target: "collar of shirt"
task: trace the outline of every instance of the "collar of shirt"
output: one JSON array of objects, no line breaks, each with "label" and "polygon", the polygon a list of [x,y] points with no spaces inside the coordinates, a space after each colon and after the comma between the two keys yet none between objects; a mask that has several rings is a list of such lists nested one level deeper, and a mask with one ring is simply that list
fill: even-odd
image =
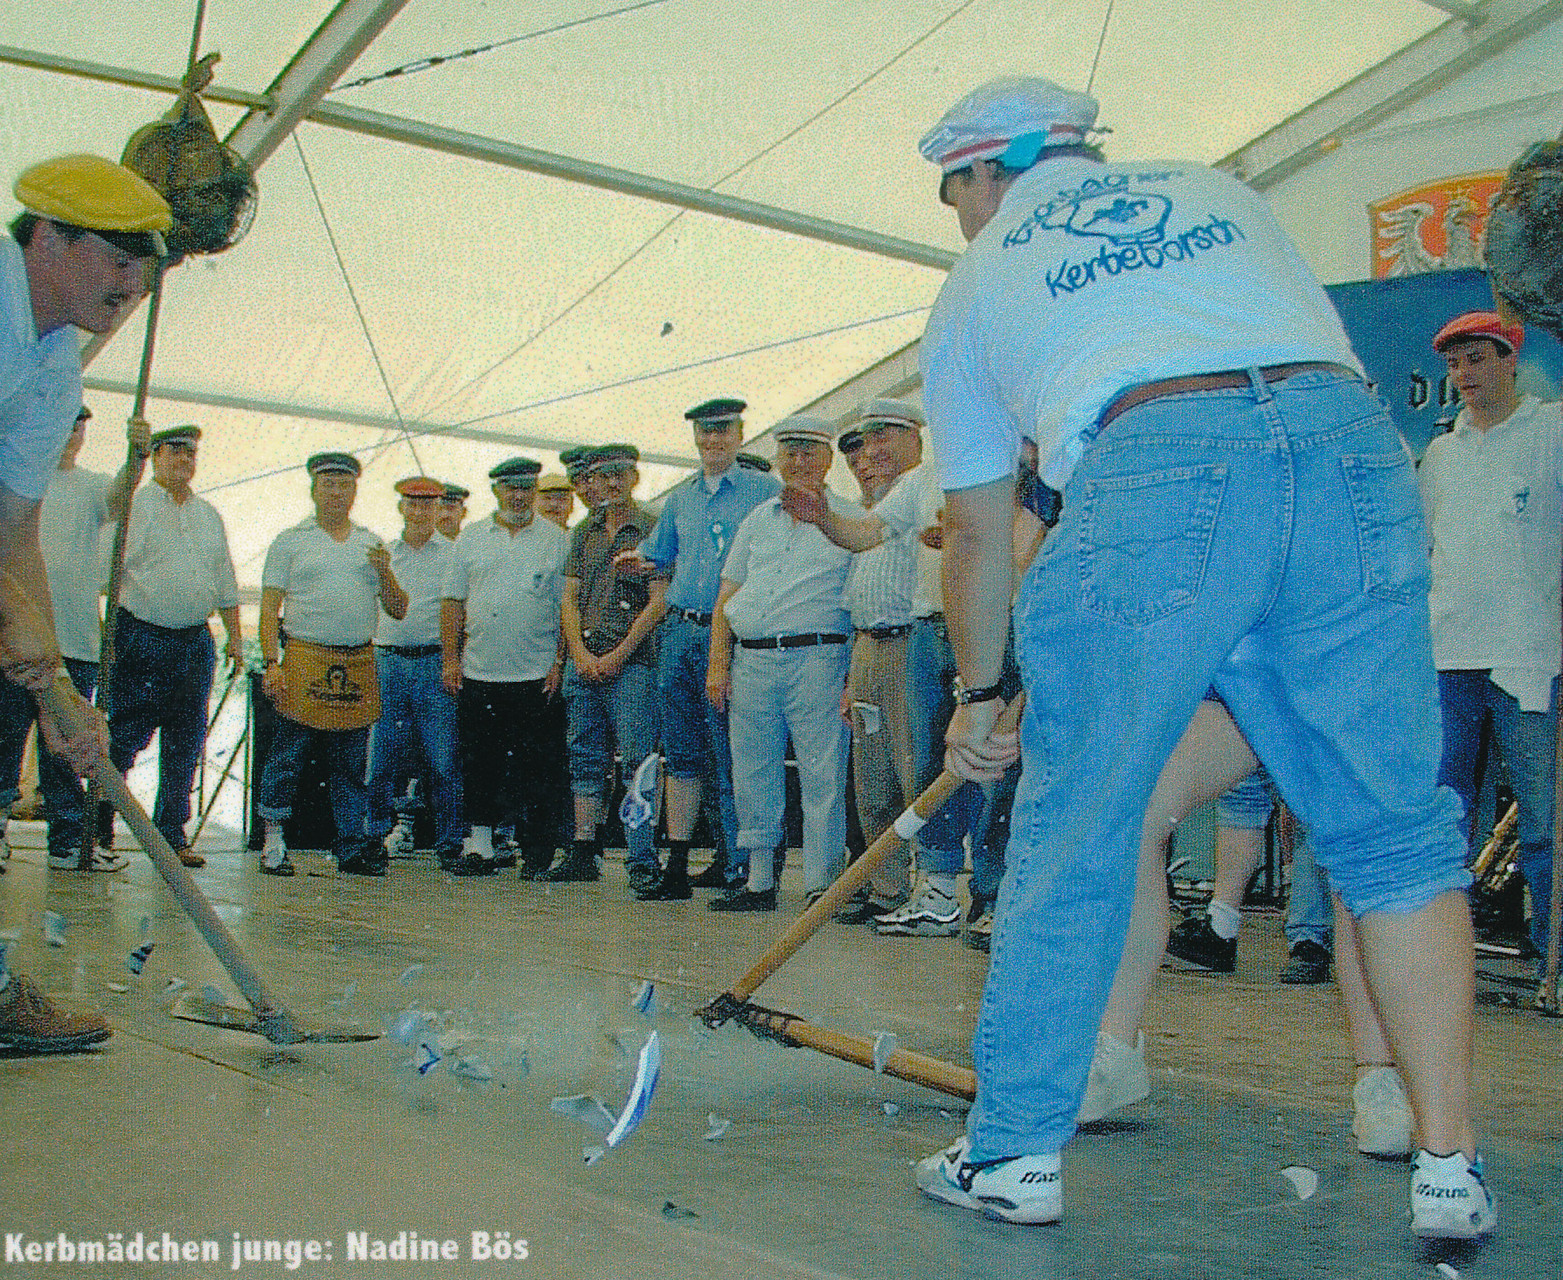
[{"label": "collar of shirt", "polygon": [[1532,416],[1541,403],[1536,397],[1523,393],[1518,396],[1514,410],[1503,420],[1484,430],[1474,425],[1469,408],[1463,406],[1458,413],[1452,428],[1453,433],[1462,437],[1492,437],[1496,434],[1504,434],[1513,429],[1523,429],[1531,420]]}]

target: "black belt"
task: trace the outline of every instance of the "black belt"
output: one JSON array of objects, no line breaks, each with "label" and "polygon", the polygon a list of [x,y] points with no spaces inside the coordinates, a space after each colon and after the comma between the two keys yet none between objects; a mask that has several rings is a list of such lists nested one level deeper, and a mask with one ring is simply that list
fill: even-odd
[{"label": "black belt", "polygon": [[702,626],[710,626],[714,615],[710,612],[705,612],[674,606],[673,611],[682,620]]},{"label": "black belt", "polygon": [[843,633],[812,633],[808,634],[789,635],[759,639],[740,639],[737,644],[747,649],[789,649],[825,645],[845,644],[849,638]]},{"label": "black belt", "polygon": [[403,658],[412,659],[427,657],[440,654],[442,650],[442,645],[436,643],[416,646],[378,645],[381,650]]},{"label": "black belt", "polygon": [[182,627],[174,628],[167,627],[142,619],[122,605],[117,607],[117,625],[123,625],[128,622],[153,632],[171,636],[183,637],[200,632],[210,632],[206,620]]},{"label": "black belt", "polygon": [[910,623],[866,628],[857,628],[857,634],[876,640],[886,640],[899,638],[910,634],[912,627]]},{"label": "black belt", "polygon": [[[1164,396],[1209,390],[1236,388],[1251,385],[1247,370],[1228,371],[1174,378],[1142,384],[1127,389],[1112,401],[1101,414],[1098,421],[1098,429],[1105,429],[1116,417],[1140,404]],[[1331,362],[1314,361],[1282,364],[1261,368],[1257,371],[1266,384],[1278,383],[1303,372],[1332,372],[1357,378],[1355,371]]]}]

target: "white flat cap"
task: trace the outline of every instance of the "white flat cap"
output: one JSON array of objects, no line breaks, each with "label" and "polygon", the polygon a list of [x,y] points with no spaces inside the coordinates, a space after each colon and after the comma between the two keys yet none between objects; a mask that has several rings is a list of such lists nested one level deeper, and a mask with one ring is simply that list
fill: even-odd
[{"label": "white flat cap", "polygon": [[975,160],[994,159],[1016,169],[1029,167],[1044,148],[1081,144],[1097,118],[1098,102],[1087,94],[1067,90],[1045,78],[1010,76],[988,81],[957,101],[923,137],[918,147],[922,155],[947,173],[970,166]]},{"label": "white flat cap", "polygon": [[925,419],[921,410],[911,402],[888,398],[878,398],[870,401],[861,408],[857,421],[853,425],[860,429],[869,428],[881,424],[890,424],[909,427],[916,429],[925,426]]},{"label": "white flat cap", "polygon": [[786,418],[777,424],[773,433],[777,443],[798,442],[818,443],[831,447],[835,433],[830,423],[818,418],[800,415]]}]

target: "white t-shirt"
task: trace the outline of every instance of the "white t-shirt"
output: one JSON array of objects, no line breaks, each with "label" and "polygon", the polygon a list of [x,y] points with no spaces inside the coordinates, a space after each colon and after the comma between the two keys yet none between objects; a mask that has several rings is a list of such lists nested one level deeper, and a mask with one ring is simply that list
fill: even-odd
[{"label": "white t-shirt", "polygon": [[384,545],[378,535],[354,524],[343,542],[335,541],[312,517],[280,533],[267,551],[261,585],[284,592],[284,625],[289,636],[314,643],[341,646],[358,646],[369,642],[376,631],[379,579],[367,559],[368,550]]},{"label": "white t-shirt", "polygon": [[39,539],[47,573],[61,655],[77,660],[97,662],[100,655],[101,633],[100,595],[103,575],[99,549],[100,532],[109,519],[106,498],[112,478],[80,467],[55,471],[40,508]]},{"label": "white t-shirt", "polygon": [[223,520],[212,504],[194,494],[180,504],[160,485],[154,482],[135,491],[127,535],[121,603],[135,617],[157,626],[175,629],[201,624],[218,610],[238,607],[239,597]]},{"label": "white t-shirt", "polygon": [[389,545],[392,572],[408,598],[407,612],[403,620],[394,619],[381,608],[375,640],[383,646],[418,647],[440,643],[440,609],[443,590],[455,543],[436,532],[419,548],[411,547],[400,537]]},{"label": "white t-shirt", "polygon": [[[724,581],[741,584],[723,608],[733,634],[740,639],[760,639],[792,634],[847,633],[851,622],[840,602],[853,554],[829,541],[815,525],[796,520],[780,507],[780,496],[767,499],[746,517],[736,533],[721,575]],[[825,491],[830,509],[849,519],[862,520],[868,515],[862,508]]]},{"label": "white t-shirt", "polygon": [[1452,431],[1429,442],[1418,473],[1433,544],[1430,607],[1434,660],[1438,670],[1491,669],[1494,682],[1517,699],[1523,710],[1542,711],[1548,708],[1551,682],[1560,668],[1560,559],[1563,555],[1563,408],[1526,395],[1508,419],[1484,432],[1470,424],[1468,410],[1461,409]]},{"label": "white t-shirt", "polygon": [[466,602],[466,642],[463,652],[463,674],[473,680],[506,683],[544,679],[557,657],[563,572],[569,544],[566,534],[549,521],[535,516],[529,525],[513,533],[493,516],[465,527],[455,542],[443,590],[444,598]]},{"label": "white t-shirt", "polygon": [[1042,479],[1061,491],[1082,453],[1082,437],[1117,394],[1136,385],[1180,376],[1315,360],[1361,370],[1330,301],[1259,195],[1226,175],[1181,160],[1101,165],[1078,157],[1045,160],[1013,181],[997,213],[952,269],[931,314],[921,346],[924,398],[937,470],[946,491],[990,483],[1013,473],[1023,436],[1036,440]]}]

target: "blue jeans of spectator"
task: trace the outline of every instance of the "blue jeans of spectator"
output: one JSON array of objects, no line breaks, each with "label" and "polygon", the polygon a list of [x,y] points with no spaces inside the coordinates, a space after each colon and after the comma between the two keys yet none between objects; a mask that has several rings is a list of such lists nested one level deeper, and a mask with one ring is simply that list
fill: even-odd
[{"label": "blue jeans of spectator", "polygon": [[[659,713],[655,671],[644,663],[628,662],[614,680],[588,682],[580,677],[573,663],[567,664],[562,687],[567,708],[571,789],[575,795],[601,796],[604,778],[611,765],[610,736],[616,741],[626,787],[644,758],[657,750],[659,735]],[[659,866],[653,849],[654,823],[626,830],[626,869],[638,867],[654,870]],[[586,833],[576,832],[577,839],[586,838]]]},{"label": "blue jeans of spectator", "polygon": [[159,734],[159,784],[152,818],[155,825],[175,851],[185,848],[194,779],[205,750],[208,706],[216,660],[215,644],[206,623],[175,630],[149,624],[120,608],[115,639],[115,656],[108,710],[111,762],[120,773],[126,775],[155,732]]},{"label": "blue jeans of spectator", "polygon": [[320,743],[326,756],[328,790],[336,836],[333,851],[338,861],[363,854],[369,845],[366,830],[368,803],[365,779],[369,728],[341,731],[316,730],[279,715],[257,794],[257,813],[267,821],[284,821],[291,817],[300,772],[313,742]]},{"label": "blue jeans of spectator", "polygon": [[1172,395],[1144,402],[1089,437],[1065,493],[1063,516],[1023,580],[1013,622],[1028,700],[1021,732],[1023,763],[974,1051],[978,1093],[968,1122],[971,1160],[1057,1151],[1071,1135],[1133,900],[1142,818],[1159,774],[1208,688],[1215,688],[1314,840],[1316,855],[1354,914],[1415,911],[1467,884],[1457,796],[1437,784],[1440,731],[1428,625],[1426,537],[1415,474],[1387,414],[1359,381],[1342,373],[1304,372],[1271,386],[1255,370],[1243,387]]},{"label": "blue jeans of spectator", "polygon": [[[62,856],[81,850],[85,804],[84,787],[73,771],[48,752],[39,751],[39,789],[44,802],[47,821],[47,843],[49,855]],[[9,809],[19,798],[20,770],[28,731],[37,719],[38,708],[32,694],[8,681],[0,681],[0,808]],[[66,657],[63,663],[78,693],[90,702],[97,682],[98,663]]]},{"label": "blue jeans of spectator", "polygon": [[705,696],[710,644],[710,627],[676,617],[663,626],[657,680],[661,703],[663,740],[668,776],[688,779],[705,778],[713,784],[716,805],[729,858],[729,872],[735,872],[742,861],[737,844],[738,823],[732,785],[732,766],[727,713],[716,709]]},{"label": "blue jeans of spectator", "polygon": [[378,646],[375,653],[382,712],[370,735],[369,756],[367,837],[380,842],[390,832],[403,806],[406,779],[420,774],[420,759],[428,782],[427,800],[434,820],[436,853],[448,855],[460,849],[465,832],[456,699],[445,690],[441,681],[442,658],[438,652],[411,658]]},{"label": "blue jeans of spectator", "polygon": [[837,644],[785,650],[735,649],[731,674],[730,719],[736,804],[740,822],[738,843],[752,858],[769,858],[784,836],[786,747],[790,735],[798,771],[803,819],[802,847],[806,893],[826,889],[842,871],[845,849],[845,790],[849,732],[838,711],[850,654],[846,645]]},{"label": "blue jeans of spectator", "polygon": [[[1492,682],[1489,670],[1439,671],[1444,750],[1439,779],[1456,790],[1468,815],[1473,811],[1477,791],[1476,765],[1483,722],[1491,716],[1494,741],[1518,805],[1519,868],[1530,889],[1532,905],[1532,939],[1542,957],[1542,972],[1545,968],[1551,895],[1556,735],[1555,711],[1522,712],[1515,698]],[[1552,707],[1557,705],[1557,683],[1554,679]]]},{"label": "blue jeans of spectator", "polygon": [[1310,836],[1306,828],[1298,827],[1293,847],[1287,912],[1284,928],[1289,950],[1303,941],[1310,941],[1328,950],[1333,950],[1333,913],[1328,882],[1317,866]]}]

